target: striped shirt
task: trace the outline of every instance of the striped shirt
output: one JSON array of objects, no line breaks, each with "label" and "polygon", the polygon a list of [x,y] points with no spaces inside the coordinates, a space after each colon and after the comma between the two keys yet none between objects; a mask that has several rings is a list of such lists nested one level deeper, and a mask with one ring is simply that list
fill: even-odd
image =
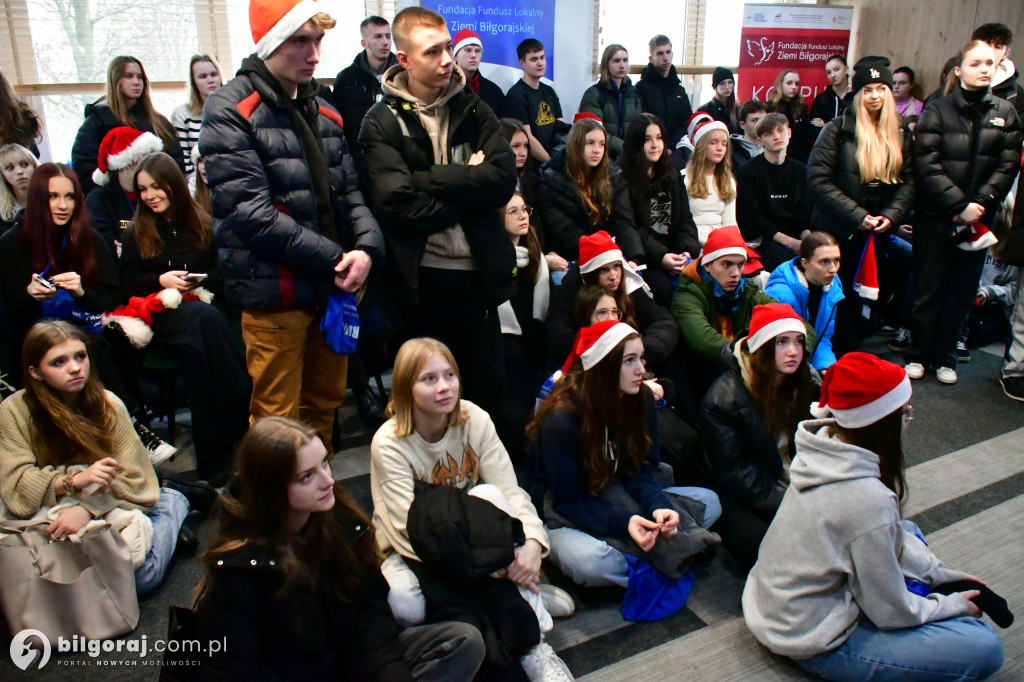
[{"label": "striped shirt", "polygon": [[185,158],[185,171],[186,177],[190,177],[194,172],[191,156],[192,148],[197,145],[200,130],[201,116],[195,117],[189,110],[187,104],[183,104],[174,109],[171,116],[171,122],[175,130],[181,148]]}]

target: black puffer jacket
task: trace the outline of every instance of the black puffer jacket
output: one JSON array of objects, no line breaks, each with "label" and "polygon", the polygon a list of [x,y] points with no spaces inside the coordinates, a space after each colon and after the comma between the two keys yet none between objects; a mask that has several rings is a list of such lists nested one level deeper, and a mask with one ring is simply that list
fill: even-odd
[{"label": "black puffer jacket", "polygon": [[632,205],[635,225],[643,246],[646,262],[652,267],[660,267],[661,261],[666,253],[687,253],[696,258],[701,249],[695,224],[689,206],[689,201],[682,175],[672,171],[669,175],[669,193],[671,201],[671,217],[667,235],[662,235],[650,229],[651,204],[649,200]]},{"label": "black puffer jacket", "polygon": [[[357,54],[350,65],[337,74],[334,84],[333,99],[336,108],[341,115],[344,125],[344,132],[349,151],[360,173],[364,170],[362,149],[358,142],[358,135],[364,116],[373,105],[383,97],[380,82],[369,66],[365,50]],[[393,53],[389,55],[385,70],[397,63],[397,58]]]},{"label": "black puffer jacket", "polygon": [[[211,681],[254,680],[413,680],[398,639],[399,631],[387,603],[389,586],[379,571],[370,577],[354,600],[344,604],[323,584],[286,595],[277,594],[285,579],[274,553],[262,545],[249,544],[223,555],[212,569],[210,587],[196,608],[198,634],[205,640],[228,640],[225,650],[203,659],[194,679]],[[346,518],[354,543],[366,533],[366,524]]]},{"label": "black puffer jacket", "polygon": [[667,76],[662,76],[653,64],[648,63],[641,75],[640,82],[635,86],[640,98],[643,111],[656,115],[664,123],[667,133],[665,144],[669,150],[675,149],[676,145],[686,132],[686,127],[692,113],[692,109],[687,91],[683,86],[674,65]]},{"label": "black puffer jacket", "polygon": [[[404,69],[397,65],[385,73],[385,97],[368,111],[358,136],[365,156],[371,198],[388,243],[390,283],[407,301],[418,302],[418,267],[430,235],[460,223],[490,300],[496,305],[508,299],[515,263],[515,253],[497,210],[508,202],[516,187],[515,155],[499,129],[496,116],[475,94],[460,87],[447,100],[449,158],[467,158],[477,151],[484,151],[485,162],[472,166],[459,163],[436,164],[431,138],[422,124],[412,102],[397,96],[393,85]],[[465,81],[460,68],[451,78]]]},{"label": "black puffer jacket", "polygon": [[1010,189],[1020,167],[1021,155],[1021,126],[1013,107],[1007,102],[987,93],[977,105],[969,103],[958,85],[950,95],[929,102],[922,112],[915,131],[917,137],[915,173],[918,185],[918,210],[926,214],[948,218],[960,212],[972,201],[984,206],[986,216],[993,216]]},{"label": "black puffer jacket", "polygon": [[[561,367],[570,352],[578,330],[573,317],[575,296],[584,286],[578,265],[573,264],[559,286],[552,287],[550,307],[546,324],[549,352],[549,369],[553,370]],[[644,354],[652,369],[656,371],[675,349],[679,341],[679,330],[669,311],[659,305],[640,288],[629,295],[644,346]]]},{"label": "black puffer jacket", "polygon": [[709,464],[715,491],[753,510],[766,521],[772,520],[786,490],[779,482],[783,467],[776,440],[769,432],[742,378],[740,366],[733,353],[735,342],[722,348],[722,357],[725,371],[711,386],[703,400],[700,411],[700,430],[706,456]]},{"label": "black puffer jacket", "polygon": [[302,142],[289,113],[291,104],[263,74],[268,72],[257,57],[247,57],[235,78],[209,97],[205,106],[199,142],[210,186],[215,237],[227,301],[240,307],[285,310],[322,308],[333,288],[334,268],[348,248],[365,250],[377,265],[383,261],[384,245],[378,224],[363,200],[351,156],[346,151],[341,118],[326,101],[315,96],[317,84],[300,85],[297,104],[303,116],[314,124],[330,171],[330,193],[335,219],[335,234],[323,234],[318,219],[313,179],[303,149]]},{"label": "black puffer jacket", "polygon": [[[851,108],[825,125],[817,139],[807,164],[807,186],[814,203],[811,218],[812,227],[831,233],[841,242],[856,233],[865,216],[870,214],[886,216],[894,226],[899,226],[913,207],[914,187],[912,182],[914,153],[912,136],[908,129],[901,127],[903,163],[899,184],[879,184],[876,196],[870,198],[861,180],[857,158],[856,123],[854,110]],[[871,212],[866,207],[870,201],[878,206]]]},{"label": "black puffer jacket", "polygon": [[91,227],[101,234],[107,243],[110,253],[116,256],[117,252],[115,241],[122,241],[124,231],[133,218],[135,211],[134,204],[115,178],[105,185],[97,186],[86,198],[85,204]]},{"label": "black puffer jacket", "polygon": [[633,213],[625,179],[617,165],[608,166],[612,188],[611,211],[604,220],[595,225],[578,194],[574,184],[565,171],[564,154],[558,154],[543,167],[537,197],[544,238],[544,252],[554,251],[571,262],[579,259],[579,238],[601,230],[606,231],[613,237],[627,259],[636,262],[645,262],[643,245],[634,223]]},{"label": "black puffer jacket", "polygon": [[698,108],[698,111],[704,112],[710,114],[714,120],[724,123],[729,130],[730,135],[735,134],[743,134],[743,131],[739,128],[738,121],[733,118],[733,113],[727,110],[726,106],[716,97],[711,97],[713,98]]},{"label": "black puffer jacket", "polygon": [[[106,103],[101,101],[86,105],[84,112],[85,119],[78,131],[71,153],[73,169],[78,177],[85,195],[89,195],[96,186],[92,179],[92,173],[97,168],[99,151],[102,140],[111,129],[125,125],[117,120]],[[185,169],[185,160],[179,143],[175,137],[170,144],[165,143],[163,151],[172,157],[184,173]],[[137,105],[131,112],[136,124],[132,127],[145,132],[156,133],[149,121],[142,119],[140,109]],[[173,127],[165,117],[157,113],[166,125],[168,130],[173,131]]]}]

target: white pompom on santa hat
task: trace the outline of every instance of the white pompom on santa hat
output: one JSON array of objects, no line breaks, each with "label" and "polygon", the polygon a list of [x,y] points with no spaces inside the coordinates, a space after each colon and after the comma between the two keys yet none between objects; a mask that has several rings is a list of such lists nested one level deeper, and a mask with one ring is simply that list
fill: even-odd
[{"label": "white pompom on santa hat", "polygon": [[639,333],[627,324],[613,320],[607,320],[580,329],[578,333],[572,349],[561,370],[562,374],[568,373],[577,362],[581,363],[584,371],[590,370],[603,359],[620,343],[629,336]]},{"label": "white pompom on santa hat", "polygon": [[760,347],[780,334],[791,332],[806,334],[806,327],[804,322],[790,305],[785,303],[769,303],[755,306],[752,313],[747,342],[747,347],[750,353],[756,352]]},{"label": "white pompom on santa hat", "polygon": [[811,414],[817,418],[826,418],[830,412],[842,428],[862,428],[878,421],[899,409],[911,399],[912,391],[905,369],[868,353],[852,352],[845,355],[828,369],[821,386],[821,396],[819,402],[811,407]]},{"label": "white pompom on santa hat", "polygon": [[92,175],[93,182],[100,186],[106,185],[109,179],[108,172],[115,172],[132,166],[150,154],[163,151],[164,147],[163,142],[153,133],[140,131],[130,127],[120,126],[112,129],[104,137],[100,144],[97,161],[97,166]]},{"label": "white pompom on santa hat", "polygon": [[282,44],[315,15],[325,10],[313,0],[251,0],[249,4],[249,21],[252,38],[256,46],[256,56],[265,60]]}]

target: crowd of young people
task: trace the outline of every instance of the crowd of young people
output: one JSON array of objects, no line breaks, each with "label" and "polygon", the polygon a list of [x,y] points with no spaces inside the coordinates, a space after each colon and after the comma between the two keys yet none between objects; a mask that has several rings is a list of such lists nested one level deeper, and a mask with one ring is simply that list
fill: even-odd
[{"label": "crowd of young people", "polygon": [[[311,3],[258,1],[250,20],[256,51],[229,80],[209,54],[189,61],[189,99],[167,119],[153,108],[145,68],[131,56],[111,60],[104,99],[88,107],[68,165],[37,162],[38,121],[27,107],[9,107],[18,136],[0,146],[0,291],[8,339],[3,370],[20,390],[0,404],[0,447],[19,454],[0,465],[0,491],[9,516],[50,515],[52,539],[88,532],[90,521],[120,510],[150,528],[135,569],[139,594],[160,583],[176,546],[195,549],[189,509],[206,512],[213,492],[203,481],[225,486],[195,603],[199,631],[232,639],[231,654],[203,661],[203,679],[341,674],[348,679],[572,679],[544,636],[575,608],[570,594],[544,582],[543,559],[578,585],[629,587],[630,609],[651,608],[634,589],[651,576],[675,590],[721,546],[748,579],[742,606],[751,630],[768,648],[829,679],[863,679],[859,660],[897,641],[915,655],[882,657],[895,678],[919,664],[979,679],[1000,667],[1000,641],[978,617],[973,588],[940,595],[942,585],[976,578],[943,568],[898,514],[904,491],[901,431],[912,416],[909,382],[933,368],[940,383],[956,383],[960,344],[989,246],[999,243],[1006,263],[1024,265],[1021,216],[1003,207],[1021,170],[1020,90],[1008,50],[1013,34],[999,23],[981,26],[953,60],[944,93],[923,103],[913,97],[914,70],[865,56],[850,69],[843,54],[824,61],[830,85],[807,106],[796,69],[779,72],[769,102],[737,102],[735,74],[720,66],[713,74],[714,97],[694,113],[663,34],[650,39],[650,62],[634,87],[624,46],[610,44],[572,122],[565,121],[541,42],[531,37],[517,47],[523,77],[505,93],[479,71],[487,46],[469,29],[451,36],[444,17],[417,6],[360,24],[363,49],[326,92],[312,79],[323,36],[336,22]],[[328,444],[352,364],[330,341],[327,311],[358,298],[386,317],[397,352],[386,418],[370,445],[372,510],[362,510],[330,476]],[[151,343],[170,349],[180,359],[192,416],[199,482],[156,474],[175,449],[151,433],[139,369]],[[1004,392],[1024,401],[1024,305],[1012,299]],[[906,369],[857,351],[883,325],[910,329]],[[691,458],[662,456],[680,450],[679,424],[695,436]],[[934,637],[940,622],[944,646],[921,652],[914,638]],[[282,652],[307,651],[306,668],[284,665]],[[922,595],[903,590],[902,575],[935,589]],[[851,514],[863,496],[878,498],[877,510]]]}]

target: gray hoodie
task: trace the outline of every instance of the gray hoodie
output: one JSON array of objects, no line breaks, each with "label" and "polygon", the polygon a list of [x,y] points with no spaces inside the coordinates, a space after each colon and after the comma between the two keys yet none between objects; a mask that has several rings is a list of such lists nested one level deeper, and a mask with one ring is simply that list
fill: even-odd
[{"label": "gray hoodie", "polygon": [[796,432],[796,455],[790,469],[790,485],[760,548],[759,558],[748,577],[741,600],[746,623],[756,638],[774,653],[798,659],[808,658],[840,647],[853,632],[862,613],[881,629],[907,628],[968,614],[968,602],[961,594],[919,596],[906,589],[904,576],[932,585],[960,579],[964,574],[944,568],[923,542],[901,528],[897,498],[880,480],[878,455],[843,442],[833,436],[834,418],[801,422]]}]

